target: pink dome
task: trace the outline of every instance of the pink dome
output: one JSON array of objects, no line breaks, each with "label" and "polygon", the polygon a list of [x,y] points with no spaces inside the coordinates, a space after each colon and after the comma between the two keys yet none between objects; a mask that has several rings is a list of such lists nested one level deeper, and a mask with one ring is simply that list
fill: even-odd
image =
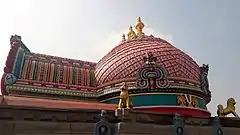
[{"label": "pink dome", "polygon": [[136,71],[144,64],[143,57],[146,52],[152,52],[155,57],[157,57],[157,63],[161,65],[167,72],[167,77],[173,77],[187,80],[191,80],[195,82],[199,82],[200,84],[200,79],[199,74],[200,76],[199,68],[198,64],[189,56],[166,41],[159,38],[155,38],[152,36],[145,36],[139,37],[134,39],[123,42],[117,46],[97,63],[96,67],[95,76],[96,74],[97,85],[101,85],[106,83],[110,83],[117,80],[132,78],[137,76]]}]

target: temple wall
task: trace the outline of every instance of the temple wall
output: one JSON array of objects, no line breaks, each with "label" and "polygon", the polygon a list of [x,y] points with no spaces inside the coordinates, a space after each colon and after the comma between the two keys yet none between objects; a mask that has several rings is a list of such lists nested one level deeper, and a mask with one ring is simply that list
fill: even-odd
[{"label": "temple wall", "polygon": [[[92,135],[96,123],[101,125],[105,125],[110,126],[112,130],[111,135],[135,135],[139,134],[144,135],[174,135],[173,132],[176,129],[173,129],[173,124],[174,120],[180,120],[176,119],[175,115],[170,115],[145,112],[131,111],[125,111],[124,117],[113,111],[108,110],[106,114],[102,113],[105,111],[86,109],[54,109],[26,107],[21,106],[7,105],[6,106],[3,100],[0,106],[0,135]],[[212,135],[212,129],[214,129],[218,126],[212,126],[214,120],[216,119],[212,117],[202,117],[182,116],[181,118],[183,119],[185,124],[184,131],[184,135]],[[231,118],[220,118],[220,122],[224,135],[239,135],[240,131],[240,124],[239,119]],[[119,115],[116,117],[115,115]]]},{"label": "temple wall", "polygon": [[[149,124],[145,124],[129,123],[125,123],[127,124],[122,124],[120,129],[119,131],[119,135],[140,135],[138,134],[145,135],[172,135],[172,125],[165,125]],[[212,135],[212,127],[208,126],[204,127],[205,126],[192,126],[188,125],[186,126],[185,127],[185,135]],[[223,135],[239,135],[240,131],[240,128],[236,128],[226,127],[224,128],[223,129]]]},{"label": "temple wall", "polygon": [[[53,122],[36,122],[16,121],[0,121],[0,125],[1,135],[90,135],[92,134],[93,124],[95,123],[75,123]],[[172,126],[170,125],[145,124],[134,123],[123,123],[119,124],[114,124],[114,128],[119,129],[112,134],[117,135],[140,135],[138,134],[145,135],[172,135]],[[212,135],[212,128],[208,126],[209,127],[197,126],[185,126],[185,134],[188,135]],[[224,135],[239,135],[240,129],[240,128],[235,128],[225,127],[224,129],[223,127]]]}]

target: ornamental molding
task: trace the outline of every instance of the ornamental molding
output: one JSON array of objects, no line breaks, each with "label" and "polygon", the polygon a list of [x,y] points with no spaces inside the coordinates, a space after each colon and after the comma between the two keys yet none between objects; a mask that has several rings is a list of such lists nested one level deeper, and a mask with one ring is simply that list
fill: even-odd
[{"label": "ornamental molding", "polygon": [[153,52],[149,52],[145,54],[147,55],[143,57],[145,63],[144,64],[139,70],[138,68],[137,76],[136,87],[139,89],[151,89],[164,88],[168,88],[169,86],[169,81],[166,77],[166,72],[164,68],[156,63],[157,57],[154,57],[152,53]]}]

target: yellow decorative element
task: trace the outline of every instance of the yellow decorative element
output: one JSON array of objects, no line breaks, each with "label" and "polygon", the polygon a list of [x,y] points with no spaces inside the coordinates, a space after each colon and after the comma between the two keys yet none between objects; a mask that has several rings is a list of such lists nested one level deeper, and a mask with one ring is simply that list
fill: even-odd
[{"label": "yellow decorative element", "polygon": [[133,106],[130,99],[128,92],[128,87],[126,82],[125,81],[121,87],[120,86],[121,93],[120,94],[120,98],[119,102],[118,109],[123,109],[124,108],[129,109],[133,107]]},{"label": "yellow decorative element", "polygon": [[126,41],[125,34],[123,34],[122,37],[122,42]]},{"label": "yellow decorative element", "polygon": [[234,98],[229,98],[227,101],[227,107],[225,108],[222,107],[224,106],[220,104],[216,107],[218,107],[217,113],[219,117],[224,117],[228,115],[228,114],[232,114],[236,117],[239,118],[238,114],[235,112],[235,106],[236,102]]},{"label": "yellow decorative element", "polygon": [[178,95],[177,97],[177,101],[178,105],[183,106],[187,106],[187,103],[185,97],[182,95]]},{"label": "yellow decorative element", "polygon": [[132,39],[136,38],[136,34],[133,30],[131,25],[129,28],[128,37],[128,39]]},{"label": "yellow decorative element", "polygon": [[196,107],[197,107],[198,103],[198,101],[196,97],[192,95],[185,94],[183,95],[178,95],[177,98],[177,103],[181,106]]},{"label": "yellow decorative element", "polygon": [[139,17],[138,16],[137,21],[135,27],[137,31],[137,35],[140,36],[144,35],[144,33],[142,31],[144,27],[144,23],[142,21],[141,23],[141,18]]}]

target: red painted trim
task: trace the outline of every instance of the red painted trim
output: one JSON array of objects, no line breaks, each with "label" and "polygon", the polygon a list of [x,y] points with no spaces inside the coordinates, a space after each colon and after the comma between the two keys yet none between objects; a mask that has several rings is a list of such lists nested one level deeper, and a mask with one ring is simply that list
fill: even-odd
[{"label": "red painted trim", "polygon": [[11,46],[10,50],[8,54],[7,59],[5,63],[4,71],[5,73],[9,73],[12,72],[14,63],[15,61],[16,55],[19,48],[19,44],[17,42],[13,42],[13,44]]},{"label": "red painted trim", "polygon": [[[36,83],[48,85],[55,85],[58,87],[55,89],[62,89],[66,90],[66,88],[57,88],[60,87],[69,87],[79,89],[87,89],[89,91],[94,92],[96,91],[96,87],[81,86],[77,85],[64,84],[60,83],[54,83],[42,81],[31,80],[25,79],[19,79],[17,80],[17,84],[19,84],[29,86],[36,86],[31,84],[32,83]],[[45,86],[41,86],[39,87],[45,88]],[[24,84],[20,83],[22,82],[26,84]],[[46,88],[50,88],[48,87],[46,86]],[[75,90],[78,91],[80,90]]]},{"label": "red painted trim", "polygon": [[[124,71],[126,71],[126,68],[121,69],[115,67],[118,67],[118,64],[121,65],[120,59],[116,58],[118,56],[112,55],[115,54],[115,53],[124,58],[130,56],[129,61],[133,60],[131,56],[135,54],[135,46],[137,49],[144,50],[150,50],[156,47],[151,46],[146,47],[141,43],[144,41],[148,42],[149,41],[154,43],[151,43],[155,46],[157,44],[165,44],[164,41],[158,38],[151,37],[149,36],[144,36],[146,37],[138,38],[124,42],[116,47],[114,48],[97,63],[95,73],[97,80],[97,84],[98,86],[102,84],[104,84],[113,80],[117,78],[124,78],[125,75],[121,74]],[[189,56],[177,48],[179,55],[192,64],[193,65],[189,68],[194,70],[195,72],[188,77],[181,75],[183,74],[175,75],[168,75],[176,77],[174,76],[185,78],[189,78],[194,81],[199,83],[199,65]],[[120,69],[122,72],[117,75],[116,75],[111,72],[115,71],[118,72],[117,69]],[[171,47],[176,49],[174,46],[167,42],[167,46]],[[128,55],[124,57],[124,52],[122,51],[129,52],[129,55]],[[162,49],[160,50],[156,50],[155,48],[155,53],[159,54],[157,53],[160,51],[166,51]],[[132,75],[127,75],[130,76],[135,76],[134,73],[136,71],[128,73]],[[135,69],[135,66],[134,68],[130,62],[130,66],[127,68]],[[142,61],[135,60],[137,61],[132,61],[132,63],[138,62],[142,63]],[[138,53],[134,58],[140,56]],[[105,67],[108,63],[107,68],[103,68]],[[114,63],[116,64],[114,66],[113,62]],[[132,50],[132,51],[129,50],[133,49]],[[130,45],[131,47],[128,46]],[[174,55],[176,54],[175,52]],[[168,55],[167,53],[166,56]]]},{"label": "red painted trim", "polygon": [[151,108],[136,108],[136,110],[144,111],[148,112],[152,112],[164,114],[173,114],[177,113],[181,115],[194,116],[211,116],[211,113],[210,112],[198,109],[185,108],[177,107],[153,107]]},{"label": "red painted trim", "polygon": [[6,93],[4,85],[5,78],[7,74],[5,72],[2,76],[1,81],[1,93],[2,95],[6,95]]},{"label": "red painted trim", "polygon": [[[46,58],[48,60],[40,60],[43,62],[47,62],[51,63],[51,59],[55,59],[59,61],[66,61],[70,63],[66,64],[62,63],[61,65],[63,65],[70,66],[67,64],[72,63],[78,63],[83,65],[85,69],[86,67],[87,69],[92,66],[95,67],[97,63],[95,62],[86,61],[74,59],[67,58],[61,57],[50,55],[35,53],[31,53],[33,54],[28,56],[34,56],[35,58],[42,57]],[[72,66],[72,64],[69,65]],[[90,66],[85,66],[88,65]]]},{"label": "red painted trim", "polygon": [[118,107],[117,106],[116,104],[107,104],[95,102],[91,102],[75,101],[64,101],[60,100],[44,99],[40,99],[27,97],[23,97],[5,96],[0,96],[0,101],[2,100],[6,101],[4,103],[0,102],[0,107],[2,104],[12,106],[31,107],[46,108],[65,109],[90,109],[109,110],[114,110]]}]

